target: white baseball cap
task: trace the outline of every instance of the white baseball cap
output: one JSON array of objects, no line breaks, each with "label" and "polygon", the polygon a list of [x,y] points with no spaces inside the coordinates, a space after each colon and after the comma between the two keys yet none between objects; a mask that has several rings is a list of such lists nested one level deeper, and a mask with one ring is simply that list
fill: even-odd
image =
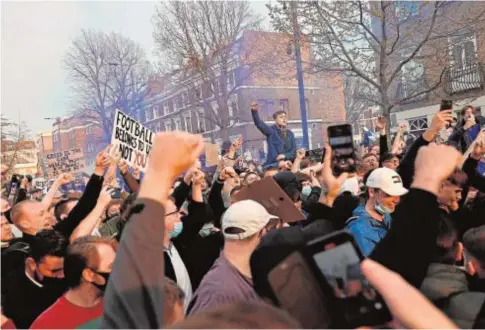
[{"label": "white baseball cap", "polygon": [[278,219],[278,217],[270,214],[267,211],[261,204],[252,200],[243,200],[233,204],[227,209],[222,218],[222,230],[224,237],[230,239],[241,240],[251,236],[258,232],[266,226],[271,219]]},{"label": "white baseball cap", "polygon": [[386,193],[391,196],[401,196],[407,193],[408,191],[403,185],[402,180],[398,173],[391,169],[383,167],[376,169],[372,171],[367,180],[366,186],[372,188],[378,188],[382,190]]}]

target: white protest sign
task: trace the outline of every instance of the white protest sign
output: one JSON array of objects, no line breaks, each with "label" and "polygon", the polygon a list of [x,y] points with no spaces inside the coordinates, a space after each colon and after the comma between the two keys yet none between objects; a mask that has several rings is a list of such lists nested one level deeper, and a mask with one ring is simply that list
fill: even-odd
[{"label": "white protest sign", "polygon": [[119,110],[116,110],[112,135],[111,143],[113,147],[111,150],[112,155],[120,156],[121,159],[126,161],[128,165],[134,168],[138,168],[142,171],[145,172],[148,166],[148,159],[155,137],[155,133],[150,130],[134,119],[128,116]]}]

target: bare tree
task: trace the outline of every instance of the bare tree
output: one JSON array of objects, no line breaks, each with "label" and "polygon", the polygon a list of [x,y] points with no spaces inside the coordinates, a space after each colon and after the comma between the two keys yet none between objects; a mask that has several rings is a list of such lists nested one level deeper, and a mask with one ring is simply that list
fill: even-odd
[{"label": "bare tree", "polygon": [[95,124],[103,129],[105,142],[110,141],[113,124],[114,109],[119,109],[131,116],[136,117],[136,113],[148,92],[148,83],[152,73],[151,65],[147,60],[144,52],[140,46],[132,40],[116,33],[107,34],[102,32],[82,30],[80,35],[75,39],[65,58],[65,64],[70,76],[76,109],[74,112],[87,122]]},{"label": "bare tree", "polygon": [[273,50],[266,47],[262,41],[252,49],[241,49],[241,38],[244,32],[250,30],[258,30],[261,18],[253,13],[248,1],[173,1],[160,3],[153,20],[155,25],[154,36],[161,58],[169,70],[175,70],[175,86],[198,92],[202,95],[197,98],[198,106],[204,108],[204,117],[216,127],[220,128],[223,140],[227,141],[229,137],[229,128],[239,120],[239,116],[234,109],[229,110],[237,85],[234,80],[233,72],[235,67],[243,64],[244,70],[238,71],[238,80],[241,81],[255,73],[275,74],[273,68],[278,65],[279,60],[289,61],[289,58],[280,59],[270,55]]},{"label": "bare tree", "polygon": [[[467,2],[455,2],[451,4],[444,1],[424,2],[398,1],[379,1],[371,2],[359,0],[350,1],[326,1],[298,2],[298,16],[302,31],[312,46],[315,58],[312,70],[339,71],[356,78],[375,92],[367,94],[366,101],[381,108],[384,116],[390,121],[391,110],[397,106],[417,99],[435,90],[442,85],[444,75],[448,66],[449,38],[463,36],[483,27],[485,6],[474,6]],[[269,6],[273,24],[277,30],[291,32],[289,16],[286,3],[281,1],[277,4]],[[461,12],[461,18],[456,18],[456,12]],[[424,72],[423,63],[427,64]]]},{"label": "bare tree", "polygon": [[31,137],[31,132],[26,123],[22,121],[20,123],[16,123],[5,117],[2,114],[1,119],[1,134],[2,154],[1,156],[2,164],[8,167],[7,175],[14,172],[15,165],[28,162],[28,158],[33,155],[27,155],[22,152],[31,141],[29,141]]}]

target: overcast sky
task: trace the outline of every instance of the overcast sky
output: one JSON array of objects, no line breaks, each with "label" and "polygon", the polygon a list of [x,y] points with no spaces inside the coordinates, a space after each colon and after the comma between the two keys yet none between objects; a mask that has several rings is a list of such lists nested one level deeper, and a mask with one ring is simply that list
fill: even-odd
[{"label": "overcast sky", "polygon": [[[150,20],[155,10],[156,2],[144,1],[84,1],[80,2],[68,1],[45,1],[39,2],[1,1],[1,111],[8,118],[17,121],[19,117],[26,122],[33,133],[50,128],[52,121],[44,120],[45,117],[53,117],[66,115],[72,110],[69,99],[69,89],[62,60],[72,41],[79,33],[81,29],[97,29],[107,32],[115,31],[135,40],[144,48],[148,56],[153,60],[154,43],[152,37],[153,26]],[[252,6],[256,11],[267,14],[264,4],[269,1],[255,1]]]}]

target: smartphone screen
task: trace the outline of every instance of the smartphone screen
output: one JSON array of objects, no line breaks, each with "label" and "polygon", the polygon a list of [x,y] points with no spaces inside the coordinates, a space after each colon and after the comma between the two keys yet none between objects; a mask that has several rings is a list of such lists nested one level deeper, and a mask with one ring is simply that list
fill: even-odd
[{"label": "smartphone screen", "polygon": [[353,145],[352,127],[348,124],[342,124],[344,125],[328,126],[328,133],[329,143],[332,149],[332,169],[335,175],[338,175],[344,172],[351,172],[355,171],[355,155]]},{"label": "smartphone screen", "polygon": [[332,234],[329,238],[319,239],[309,243],[309,247],[312,252],[310,254],[316,268],[333,290],[333,295],[335,299],[335,303],[339,310],[339,315],[343,326],[350,328],[355,328],[361,326],[381,325],[389,322],[392,318],[388,309],[383,299],[377,291],[370,284],[361,271],[360,264],[364,258],[353,238],[351,234],[343,231],[336,234]]},{"label": "smartphone screen", "polygon": [[442,100],[440,106],[440,111],[442,111],[449,110],[453,108],[453,104],[452,100]]},{"label": "smartphone screen", "polygon": [[319,149],[314,149],[306,151],[305,156],[305,157],[310,159],[313,162],[323,162],[323,161],[325,154],[325,148],[317,148]]},{"label": "smartphone screen", "polygon": [[306,263],[306,259],[297,251],[291,254],[279,264],[270,271],[268,275],[268,280],[281,308],[285,310],[296,319],[298,320],[304,329],[331,328],[332,305],[325,295],[320,290],[320,286],[311,270]]}]

